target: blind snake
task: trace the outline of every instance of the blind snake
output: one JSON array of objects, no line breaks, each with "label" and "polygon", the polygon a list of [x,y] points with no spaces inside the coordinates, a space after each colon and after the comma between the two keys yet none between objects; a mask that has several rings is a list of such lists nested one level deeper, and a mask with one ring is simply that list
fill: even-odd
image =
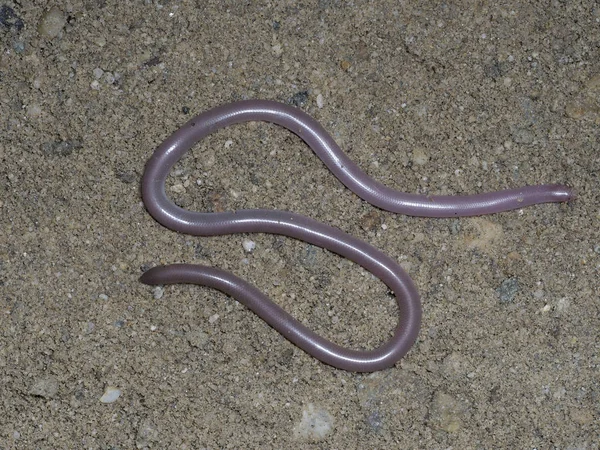
[{"label": "blind snake", "polygon": [[298,214],[284,211],[259,209],[212,213],[189,211],[174,204],[165,193],[166,177],[176,162],[198,141],[217,130],[233,124],[251,121],[263,121],[275,123],[298,135],[317,155],[341,182],[364,200],[382,209],[401,214],[425,217],[455,217],[481,215],[516,209],[539,203],[569,201],[573,196],[571,189],[562,185],[539,185],[482,194],[461,196],[434,196],[403,193],[387,187],[372,179],[347,157],[323,127],[314,119],[299,109],[273,101],[247,100],[232,103],[209,110],[191,119],[162,143],[155,151],[146,166],[142,182],[142,197],[147,210],[162,225],[178,232],[204,236],[255,232],[279,234],[295,238],[332,251],[357,263],[384,282],[396,295],[400,318],[392,338],[375,350],[361,351],[341,347],[314,333],[283,310],[255,287],[226,271],[201,265],[181,264],[154,267],[143,274],[139,281],[151,285],[181,283],[190,283],[208,286],[228,294],[253,311],[286,338],[314,357],[332,366],[349,371],[372,372],[392,366],[408,352],[417,338],[421,321],[421,306],[418,293],[411,279],[398,263],[372,246],[335,228]]}]

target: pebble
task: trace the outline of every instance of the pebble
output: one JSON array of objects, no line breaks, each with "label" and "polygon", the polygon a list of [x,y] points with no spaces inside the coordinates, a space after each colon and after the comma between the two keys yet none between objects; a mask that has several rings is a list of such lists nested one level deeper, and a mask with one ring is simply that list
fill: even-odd
[{"label": "pebble", "polygon": [[295,106],[297,107],[301,107],[305,105],[307,103],[309,95],[308,91],[300,91],[293,95],[290,99],[290,103]]},{"label": "pebble", "polygon": [[309,441],[323,441],[333,430],[334,420],[331,414],[326,410],[309,403],[306,408],[302,410],[302,418],[299,423],[298,422],[294,428],[294,435],[298,438]]},{"label": "pebble", "polygon": [[58,7],[53,7],[43,16],[38,26],[38,33],[43,37],[51,39],[56,37],[61,34],[62,30],[66,23],[66,19],[62,11]]},{"label": "pebble", "polygon": [[424,165],[428,162],[429,158],[428,154],[427,154],[423,148],[417,148],[413,151],[412,155],[412,159],[413,163],[419,166],[423,166]]},{"label": "pebble", "polygon": [[324,104],[323,94],[318,94],[316,99],[317,105],[319,109],[323,108]]},{"label": "pebble", "polygon": [[153,289],[153,298],[157,300],[158,300],[162,298],[164,294],[164,288],[159,286],[158,286]]},{"label": "pebble", "polygon": [[30,394],[36,396],[47,398],[53,398],[56,394],[58,392],[59,386],[58,380],[53,376],[50,375],[43,378],[38,379],[30,389]]},{"label": "pebble", "polygon": [[28,106],[26,111],[27,117],[32,118],[30,119],[35,119],[39,118],[42,114],[42,109],[39,105],[35,104],[32,104]]},{"label": "pebble", "polygon": [[41,145],[41,149],[44,154],[50,156],[68,156],[73,153],[74,150],[78,150],[83,147],[83,143],[79,141],[75,140],[68,140],[66,141],[60,141],[46,142]]},{"label": "pebble", "polygon": [[176,193],[181,194],[186,192],[186,190],[183,184],[178,184],[171,186],[170,190]]},{"label": "pebble", "polygon": [[104,72],[101,68],[95,68],[93,71],[94,78],[99,79],[103,76]]},{"label": "pebble", "polygon": [[283,52],[283,50],[281,44],[277,44],[273,46],[272,45],[271,49],[274,55],[277,56],[281,56]]},{"label": "pebble", "polygon": [[254,241],[247,239],[242,242],[242,245],[244,249],[247,253],[251,253],[256,247],[256,243]]},{"label": "pebble", "polygon": [[218,321],[219,317],[220,317],[219,314],[213,314],[215,315],[211,315],[208,320],[210,324],[213,324]]},{"label": "pebble", "polygon": [[466,408],[458,401],[451,396],[445,393],[437,392],[434,397],[430,410],[430,420],[436,427],[450,433],[456,433],[463,427],[465,412]]},{"label": "pebble", "polygon": [[17,15],[13,9],[6,5],[2,5],[0,8],[0,24],[5,28],[9,29],[13,28],[15,31],[19,32],[24,28],[24,23],[22,19]]},{"label": "pebble", "polygon": [[570,302],[568,298],[564,297],[558,300],[556,306],[556,312],[560,314],[565,313],[568,309],[570,305]]},{"label": "pebble", "polygon": [[514,277],[503,280],[502,284],[495,290],[498,295],[501,303],[509,303],[513,301],[515,297],[519,290],[519,286],[518,279]]},{"label": "pebble", "polygon": [[155,424],[148,419],[143,421],[138,429],[136,436],[136,447],[140,449],[152,448],[152,443],[157,441],[159,437],[159,433],[157,428]]},{"label": "pebble", "polygon": [[592,119],[596,124],[600,124],[600,103],[598,95],[600,90],[600,75],[595,75],[586,82],[585,87],[570,100],[565,106],[565,113],[569,118],[578,120],[585,118]]},{"label": "pebble", "polygon": [[121,390],[115,387],[111,386],[107,386],[103,395],[99,399],[101,403],[105,403],[107,404],[115,402],[120,396],[121,394]]}]

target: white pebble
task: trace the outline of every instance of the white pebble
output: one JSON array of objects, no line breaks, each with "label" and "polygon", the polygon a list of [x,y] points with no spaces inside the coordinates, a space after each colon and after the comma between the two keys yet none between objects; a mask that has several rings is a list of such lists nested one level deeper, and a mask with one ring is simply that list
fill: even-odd
[{"label": "white pebble", "polygon": [[242,242],[242,245],[245,251],[249,253],[250,253],[256,248],[256,244],[254,241],[250,240],[247,239]]},{"label": "white pebble", "polygon": [[99,294],[98,298],[101,300],[105,300],[104,301],[108,300],[109,297],[106,294],[102,293],[103,294]]},{"label": "white pebble", "polygon": [[56,37],[61,34],[62,30],[66,23],[66,19],[60,8],[54,7],[47,11],[43,16],[38,26],[38,32],[42,37],[51,39]]},{"label": "white pebble", "polygon": [[425,150],[426,149],[418,147],[413,150],[412,159],[414,164],[421,166],[425,165],[428,161],[429,160],[429,156]]},{"label": "white pebble", "polygon": [[275,55],[276,56],[281,56],[281,55],[283,52],[282,46],[279,44],[275,44],[277,45],[272,46],[272,51]]},{"label": "white pebble", "polygon": [[35,104],[33,104],[28,106],[27,111],[27,117],[35,119],[40,117],[42,113],[42,109],[39,105]]},{"label": "white pebble", "polygon": [[215,314],[209,317],[209,322],[210,324],[214,324],[219,318],[220,316],[217,314]]},{"label": "white pebble", "polygon": [[106,404],[115,402],[120,396],[122,391],[117,388],[112,386],[107,386],[109,387],[106,387],[105,391],[101,398],[99,399],[101,403],[106,403]]},{"label": "white pebble", "polygon": [[116,78],[117,77],[110,72],[106,72],[106,74],[104,78],[106,83],[111,84],[112,84],[115,82]]},{"label": "white pebble", "polygon": [[322,94],[318,94],[316,100],[318,108],[323,108],[324,104],[324,100]]},{"label": "white pebble", "polygon": [[95,68],[93,71],[94,78],[99,79],[101,78],[104,73],[104,71],[100,68]]},{"label": "white pebble", "polygon": [[302,410],[302,419],[294,428],[294,432],[297,438],[310,441],[319,441],[325,439],[332,431],[334,420],[330,413],[323,409],[316,407],[312,404],[308,404],[306,409]]},{"label": "white pebble", "polygon": [[164,288],[158,286],[153,289],[153,298],[157,300],[161,299],[163,297],[164,293]]},{"label": "white pebble", "polygon": [[233,141],[231,140],[227,140],[224,145],[224,146],[227,150],[229,148],[233,145]]}]

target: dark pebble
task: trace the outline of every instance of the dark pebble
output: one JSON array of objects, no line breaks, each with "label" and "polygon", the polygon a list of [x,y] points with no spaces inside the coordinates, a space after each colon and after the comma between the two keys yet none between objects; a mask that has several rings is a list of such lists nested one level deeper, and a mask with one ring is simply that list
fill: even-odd
[{"label": "dark pebble", "polygon": [[290,98],[289,103],[297,107],[301,107],[305,105],[307,103],[309,94],[308,95],[308,91],[302,91],[295,94]]},{"label": "dark pebble", "polygon": [[49,156],[67,156],[71,154],[74,150],[78,150],[82,148],[82,143],[76,140],[72,140],[68,141],[61,141],[47,142],[41,145],[41,149],[43,153]]},{"label": "dark pebble", "polygon": [[502,282],[500,286],[495,290],[498,295],[501,303],[509,303],[513,301],[515,297],[519,290],[519,284],[517,278],[508,278]]},{"label": "dark pebble", "polygon": [[15,31],[19,32],[23,29],[24,25],[23,20],[19,17],[17,15],[11,7],[4,5],[0,7],[0,27],[8,29],[12,29]]}]

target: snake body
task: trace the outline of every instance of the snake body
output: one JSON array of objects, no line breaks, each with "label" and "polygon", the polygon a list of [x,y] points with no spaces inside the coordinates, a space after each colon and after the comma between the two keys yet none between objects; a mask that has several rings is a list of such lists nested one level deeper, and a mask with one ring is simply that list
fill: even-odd
[{"label": "snake body", "polygon": [[186,210],[174,204],[165,193],[166,177],[176,162],[197,142],[217,130],[233,124],[254,121],[272,122],[286,128],[302,138],[340,181],[364,200],[382,209],[401,214],[426,217],[456,217],[488,214],[520,208],[539,203],[569,201],[573,196],[571,189],[562,185],[541,185],[481,194],[461,196],[432,196],[403,193],[384,186],[370,177],[348,158],[322,126],[314,119],[299,109],[273,101],[249,100],[236,102],[212,109],[194,117],[168,138],[156,149],[146,166],[142,182],[142,196],[147,210],[161,224],[175,231],[195,235],[217,235],[237,233],[272,233],[292,237],[332,251],[357,263],[384,282],[396,295],[400,318],[392,338],[375,350],[361,351],[341,347],[316,334],[300,323],[253,286],[229,272],[207,266],[180,264],[154,267],[143,274],[140,280],[147,284],[191,283],[212,287],[228,294],[252,310],[286,338],[314,357],[337,368],[359,372],[370,372],[390,367],[407,353],[417,338],[421,321],[421,306],[418,293],[410,277],[394,260],[370,245],[335,228],[298,214],[284,211],[259,209],[230,212],[205,213]]}]

